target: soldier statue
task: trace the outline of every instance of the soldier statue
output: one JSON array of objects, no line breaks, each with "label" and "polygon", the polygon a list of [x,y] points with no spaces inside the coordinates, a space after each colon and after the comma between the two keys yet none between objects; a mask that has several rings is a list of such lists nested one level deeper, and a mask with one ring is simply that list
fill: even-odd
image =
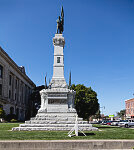
[{"label": "soldier statue", "polygon": [[63,7],[62,5],[61,14],[61,18],[59,15],[59,18],[57,20],[57,34],[62,34],[63,33],[64,19],[64,14]]}]

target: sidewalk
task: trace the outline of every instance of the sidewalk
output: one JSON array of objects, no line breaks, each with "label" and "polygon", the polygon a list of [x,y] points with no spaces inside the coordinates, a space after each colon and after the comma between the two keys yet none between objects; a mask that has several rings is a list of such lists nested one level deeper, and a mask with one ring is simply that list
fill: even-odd
[{"label": "sidewalk", "polygon": [[104,150],[108,149],[109,150],[118,149],[122,149],[126,150],[130,149],[132,150],[134,147],[134,140],[15,140],[7,141],[1,140],[0,143],[0,150],[99,150]]}]

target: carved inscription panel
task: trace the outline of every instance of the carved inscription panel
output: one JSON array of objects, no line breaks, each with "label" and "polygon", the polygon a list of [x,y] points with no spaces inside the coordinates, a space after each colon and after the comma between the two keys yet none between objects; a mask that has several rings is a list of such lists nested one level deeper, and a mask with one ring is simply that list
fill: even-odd
[{"label": "carved inscription panel", "polygon": [[48,94],[48,97],[67,97],[67,94]]},{"label": "carved inscription panel", "polygon": [[67,104],[67,99],[48,99],[48,104]]}]

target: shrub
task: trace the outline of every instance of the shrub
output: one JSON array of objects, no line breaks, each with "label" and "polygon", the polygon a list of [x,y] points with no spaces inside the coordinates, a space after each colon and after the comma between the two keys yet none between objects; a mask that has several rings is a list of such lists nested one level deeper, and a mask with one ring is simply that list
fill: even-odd
[{"label": "shrub", "polygon": [[17,116],[14,114],[9,114],[6,116],[6,120],[9,122],[13,119],[17,120]]},{"label": "shrub", "polygon": [[10,122],[17,122],[17,120],[15,119],[11,119]]},{"label": "shrub", "polygon": [[3,108],[0,107],[0,118],[5,118],[5,110],[4,112]]}]

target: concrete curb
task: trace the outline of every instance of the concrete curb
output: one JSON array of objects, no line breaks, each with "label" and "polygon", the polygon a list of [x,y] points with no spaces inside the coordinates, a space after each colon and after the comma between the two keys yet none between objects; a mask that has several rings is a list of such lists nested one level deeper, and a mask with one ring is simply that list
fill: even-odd
[{"label": "concrete curb", "polygon": [[7,141],[1,140],[0,143],[0,150],[99,150],[97,149],[101,150],[112,149],[110,150],[117,149],[122,149],[126,150],[130,149],[132,150],[134,147],[134,140],[15,140]]}]

